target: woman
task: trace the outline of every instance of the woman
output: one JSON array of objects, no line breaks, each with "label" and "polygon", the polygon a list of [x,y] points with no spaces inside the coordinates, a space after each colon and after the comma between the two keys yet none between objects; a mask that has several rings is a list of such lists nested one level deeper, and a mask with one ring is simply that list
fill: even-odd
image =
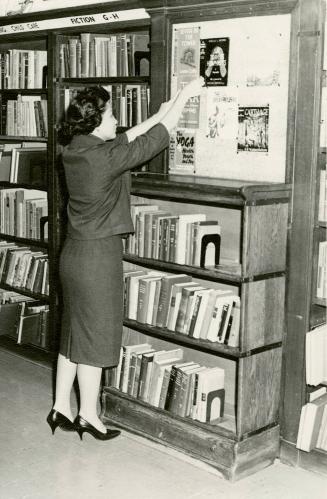
[{"label": "woman", "polygon": [[[186,102],[191,96],[198,95],[204,82],[202,77],[185,86],[172,100],[161,105],[160,110],[147,120],[116,137],[117,120],[113,116],[107,91],[99,86],[80,91],[72,101],[67,111],[67,117],[60,130],[61,143],[66,144],[63,153],[63,161],[69,196],[68,207],[68,227],[67,236],[60,259],[60,276],[62,284],[64,307],[60,346],[57,365],[56,390],[55,403],[47,418],[53,434],[57,426],[66,431],[77,431],[81,437],[85,431],[101,440],[108,440],[119,435],[120,431],[107,429],[97,415],[97,405],[102,368],[118,365],[122,333],[123,310],[122,235],[133,232],[129,200],[130,183],[129,170],[151,159],[169,145],[169,133],[176,125]],[[70,404],[70,396],[76,373],[80,392],[80,414],[73,420]]]}]

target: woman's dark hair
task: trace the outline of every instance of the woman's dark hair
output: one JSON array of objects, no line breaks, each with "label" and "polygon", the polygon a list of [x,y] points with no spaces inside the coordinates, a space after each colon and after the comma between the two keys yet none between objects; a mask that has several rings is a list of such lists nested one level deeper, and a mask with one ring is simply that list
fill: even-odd
[{"label": "woman's dark hair", "polygon": [[106,103],[109,101],[110,97],[109,93],[101,86],[88,87],[76,93],[70,103],[66,112],[65,117],[60,126],[58,132],[58,140],[63,145],[69,144],[74,135],[87,135],[100,125],[102,118],[102,114],[105,109]]}]

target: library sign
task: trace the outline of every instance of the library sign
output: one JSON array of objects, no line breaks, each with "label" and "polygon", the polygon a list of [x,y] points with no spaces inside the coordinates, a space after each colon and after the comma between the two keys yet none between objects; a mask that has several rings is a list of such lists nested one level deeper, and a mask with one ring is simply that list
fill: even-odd
[{"label": "library sign", "polygon": [[138,9],[123,10],[116,12],[89,14],[81,16],[76,16],[52,19],[33,21],[25,23],[0,26],[0,35],[5,35],[10,34],[52,29],[88,25],[93,25],[116,22],[149,18],[149,14],[142,8]]}]

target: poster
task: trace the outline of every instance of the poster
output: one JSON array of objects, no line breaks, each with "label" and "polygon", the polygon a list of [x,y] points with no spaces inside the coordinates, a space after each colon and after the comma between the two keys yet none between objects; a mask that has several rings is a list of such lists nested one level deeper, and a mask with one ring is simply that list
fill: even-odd
[{"label": "poster", "polygon": [[200,75],[204,77],[207,86],[226,86],[228,81],[229,46],[229,38],[211,38],[207,39],[201,39],[200,50]]},{"label": "poster", "polygon": [[174,173],[184,173],[191,174],[195,173],[195,130],[178,129],[178,127],[175,132],[171,134],[170,140],[169,155],[169,170],[173,170]]},{"label": "poster", "polygon": [[208,140],[208,147],[210,147],[210,143],[219,141],[220,142],[232,141],[232,146],[235,151],[235,143],[237,138],[238,128],[238,96],[237,89],[229,87],[227,88],[220,88],[210,87],[207,89],[206,104],[207,111],[206,116],[207,120],[206,125],[206,137]]},{"label": "poster", "polygon": [[268,152],[269,126],[269,106],[247,107],[239,107],[238,116],[238,138],[237,151],[239,152],[243,151],[254,152]]},{"label": "poster", "polygon": [[[173,73],[176,78],[176,91],[184,87],[185,85],[199,76],[200,50],[200,32],[199,27],[193,27],[175,30],[174,47],[174,54]],[[188,100],[181,115],[178,125],[179,128],[199,128],[199,111],[200,101],[199,97],[195,97]]]}]

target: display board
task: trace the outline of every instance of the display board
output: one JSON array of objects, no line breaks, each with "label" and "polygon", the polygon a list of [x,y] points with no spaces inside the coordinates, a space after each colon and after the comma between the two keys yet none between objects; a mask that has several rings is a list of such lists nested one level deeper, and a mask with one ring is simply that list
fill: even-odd
[{"label": "display board", "polygon": [[172,96],[186,83],[200,75],[204,77],[206,85],[199,98],[193,98],[187,103],[177,128],[171,135],[169,169],[170,173],[182,173],[223,178],[281,182],[285,180],[290,42],[290,14],[273,16],[251,17],[195,23],[174,24],[172,30],[171,91]]}]

